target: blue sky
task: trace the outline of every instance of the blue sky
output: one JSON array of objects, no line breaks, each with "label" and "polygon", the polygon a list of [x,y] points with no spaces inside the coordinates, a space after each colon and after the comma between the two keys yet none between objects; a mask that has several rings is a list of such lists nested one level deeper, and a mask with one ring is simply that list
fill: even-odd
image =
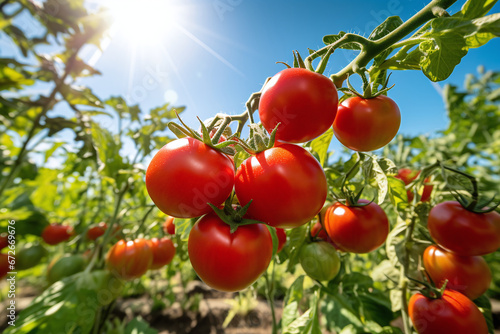
[{"label": "blue sky", "polygon": [[[84,56],[104,75],[84,80],[80,83],[90,86],[102,99],[115,94],[125,96],[131,104],[138,103],[144,111],[170,101],[175,105],[186,106],[187,110],[183,117],[188,124],[196,126],[196,116],[205,119],[219,112],[234,114],[244,112],[244,104],[252,92],[259,91],[266,78],[285,68],[276,61],[292,62],[292,50],[298,50],[302,55],[307,55],[307,48],[317,49],[323,46],[322,37],[342,30],[368,36],[372,29],[390,15],[399,15],[405,21],[429,2],[418,0],[399,0],[377,1],[360,0],[342,1],[310,1],[191,0],[164,0],[170,4],[163,12],[141,10],[140,1],[135,2],[136,16],[150,17],[149,22],[127,18],[129,21],[116,28],[104,46],[102,55],[89,48]],[[500,40],[496,39],[478,49],[471,49],[448,80],[433,85],[420,71],[395,71],[391,77],[391,82],[397,85],[388,93],[399,105],[402,115],[401,133],[414,135],[433,132],[447,127],[444,106],[438,91],[446,82],[462,86],[465,75],[476,71],[478,65],[484,65],[486,69],[499,70]],[[334,73],[349,63],[354,54],[339,50],[332,56],[326,75]],[[448,11],[453,14],[458,11],[464,1],[460,0]],[[491,12],[499,12],[500,7],[497,3]],[[97,0],[93,0],[88,6],[96,6]],[[155,26],[154,20],[163,22]]]}]

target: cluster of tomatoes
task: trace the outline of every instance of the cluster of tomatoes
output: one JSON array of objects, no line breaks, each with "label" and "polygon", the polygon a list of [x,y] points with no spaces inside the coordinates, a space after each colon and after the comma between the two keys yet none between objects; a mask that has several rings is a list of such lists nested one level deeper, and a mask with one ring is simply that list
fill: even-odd
[{"label": "cluster of tomatoes", "polygon": [[409,314],[418,333],[436,333],[440,331],[470,333],[489,333],[485,319],[477,307],[471,300],[476,299],[486,292],[492,279],[491,272],[486,262],[482,256],[493,252],[500,248],[500,214],[494,211],[488,212],[474,212],[467,209],[460,203],[455,201],[447,201],[434,206],[429,213],[427,226],[431,236],[437,245],[430,245],[423,253],[423,264],[429,278],[435,283],[438,288],[445,288],[441,296],[434,298],[418,293],[412,296],[409,302]]}]

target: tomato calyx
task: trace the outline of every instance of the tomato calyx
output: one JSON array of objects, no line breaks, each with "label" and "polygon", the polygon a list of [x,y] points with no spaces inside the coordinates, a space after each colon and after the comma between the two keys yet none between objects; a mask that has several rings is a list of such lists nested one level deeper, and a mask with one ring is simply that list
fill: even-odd
[{"label": "tomato calyx", "polygon": [[381,84],[380,82],[373,82],[368,80],[366,76],[365,72],[369,72],[364,67],[359,69],[356,72],[361,78],[363,82],[363,93],[358,92],[351,84],[348,75],[346,78],[347,87],[342,87],[336,88],[343,92],[344,96],[342,97],[342,101],[348,98],[353,96],[357,96],[363,99],[369,99],[374,98],[381,95],[387,95],[387,92],[395,86],[395,84],[389,87],[388,86],[390,74],[385,78],[383,83],[381,89],[377,90],[377,86]]},{"label": "tomato calyx", "polygon": [[441,299],[443,295],[448,283],[448,282],[447,278],[442,284],[441,288],[437,288],[432,280],[429,275],[426,274],[424,277],[426,277],[431,282],[426,282],[415,279],[407,275],[406,277],[411,281],[418,284],[419,285],[423,285],[423,287],[421,288],[417,288],[418,292],[430,299]]}]

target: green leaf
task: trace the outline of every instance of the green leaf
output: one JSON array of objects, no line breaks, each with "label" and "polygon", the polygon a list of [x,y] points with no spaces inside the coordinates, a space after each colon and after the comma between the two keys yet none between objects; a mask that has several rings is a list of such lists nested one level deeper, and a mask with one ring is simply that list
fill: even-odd
[{"label": "green leaf", "polygon": [[392,176],[387,176],[387,179],[389,188],[389,198],[392,204],[393,204],[397,211],[402,212],[408,207],[408,199],[406,190],[405,185],[403,181]]},{"label": "green leaf", "polygon": [[64,97],[67,102],[72,105],[85,105],[100,108],[104,108],[102,101],[96,96],[92,92],[90,88],[84,87],[73,86],[63,85],[60,90]]},{"label": "green leaf", "polygon": [[390,16],[383,22],[372,31],[368,38],[371,40],[376,40],[381,38],[388,34],[403,24],[403,22],[399,16]]},{"label": "green leaf", "polygon": [[[323,37],[323,41],[326,45],[330,45],[331,44],[342,38],[346,33],[342,31],[338,33],[340,34],[327,35]],[[361,48],[359,44],[355,43],[346,43],[339,48],[343,49],[356,50],[361,50]]]},{"label": "green leaf", "polygon": [[492,313],[492,308],[491,303],[488,297],[484,295],[482,295],[482,296],[474,300],[474,302],[479,308],[484,317],[485,317],[488,328],[489,333],[492,334],[495,332],[495,328]]},{"label": "green leaf", "polygon": [[462,17],[468,19],[472,19],[486,15],[496,3],[499,0],[468,0],[462,7],[461,11],[452,16],[455,17]]},{"label": "green leaf", "polygon": [[333,137],[333,129],[331,126],[328,130],[319,137],[310,142],[310,146],[313,151],[317,153],[320,159],[320,162],[323,167],[327,161],[328,155],[328,149],[331,141]]},{"label": "green leaf", "polygon": [[45,153],[45,157],[44,161],[46,164],[48,160],[58,148],[64,145],[64,142],[55,142]]},{"label": "green leaf", "polygon": [[289,325],[293,323],[295,319],[297,319],[299,308],[299,304],[303,296],[303,289],[304,275],[301,275],[295,280],[287,291],[284,301],[283,305],[284,305],[283,313],[281,322],[283,334],[289,326]]},{"label": "green leaf", "polygon": [[125,328],[124,334],[156,334],[160,333],[157,330],[150,327],[149,324],[140,317],[132,319]]}]

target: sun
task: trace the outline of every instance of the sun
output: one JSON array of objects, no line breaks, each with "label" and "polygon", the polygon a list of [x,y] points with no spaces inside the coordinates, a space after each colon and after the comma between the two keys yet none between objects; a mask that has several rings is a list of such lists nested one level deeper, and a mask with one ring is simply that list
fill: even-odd
[{"label": "sun", "polygon": [[108,8],[109,12],[113,19],[113,25],[111,29],[111,34],[119,34],[128,38],[133,46],[142,45],[151,45],[166,37],[173,34],[184,14],[181,6],[177,1],[169,0],[105,0],[104,7]]}]

